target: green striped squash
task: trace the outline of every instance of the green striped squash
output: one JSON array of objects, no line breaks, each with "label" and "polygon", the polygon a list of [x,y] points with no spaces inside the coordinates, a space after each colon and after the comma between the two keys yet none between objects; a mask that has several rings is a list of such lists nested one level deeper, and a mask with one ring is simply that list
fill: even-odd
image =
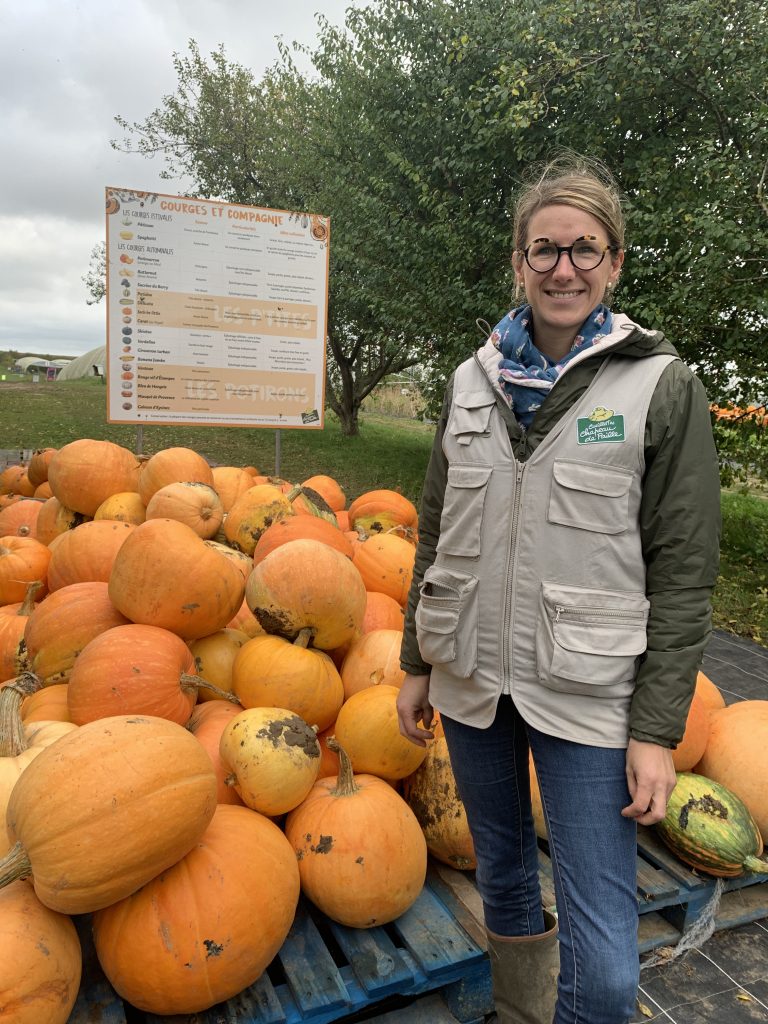
[{"label": "green striped squash", "polygon": [[701,775],[683,772],[677,774],[677,783],[669,799],[665,818],[655,826],[662,839],[682,861],[709,874],[724,877],[735,877],[749,872],[768,873],[768,862],[759,858],[763,850],[763,842],[759,831],[749,811],[740,799],[727,788]]}]

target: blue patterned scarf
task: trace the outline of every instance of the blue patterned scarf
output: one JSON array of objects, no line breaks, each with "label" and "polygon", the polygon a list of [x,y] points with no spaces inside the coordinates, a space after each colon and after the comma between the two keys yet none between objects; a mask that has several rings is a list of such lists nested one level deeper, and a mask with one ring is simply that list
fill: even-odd
[{"label": "blue patterned scarf", "polygon": [[532,321],[530,304],[513,310],[500,321],[490,335],[490,339],[502,355],[499,365],[499,381],[517,419],[523,427],[528,428],[535,413],[569,361],[576,355],[610,333],[612,326],[612,313],[602,303],[593,310],[577,333],[570,351],[556,363],[540,351],[534,344],[531,331]]}]

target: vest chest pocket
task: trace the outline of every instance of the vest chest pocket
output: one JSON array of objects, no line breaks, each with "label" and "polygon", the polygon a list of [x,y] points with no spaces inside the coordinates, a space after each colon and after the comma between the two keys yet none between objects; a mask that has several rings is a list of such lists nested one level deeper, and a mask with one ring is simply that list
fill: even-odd
[{"label": "vest chest pocket", "polygon": [[615,534],[626,532],[629,524],[629,496],[633,475],[630,471],[602,465],[557,459],[553,465],[553,473],[547,517],[549,522],[600,533]]},{"label": "vest chest pocket", "polygon": [[543,583],[539,619],[536,634],[536,654],[539,679],[547,688],[565,693],[613,697],[619,693],[630,692],[636,674],[638,657],[646,650],[649,603],[644,594],[573,588]]},{"label": "vest chest pocket", "polygon": [[461,392],[454,395],[453,408],[448,430],[458,444],[469,445],[475,436],[488,436],[490,432],[490,421],[492,412],[495,406],[495,397],[486,389],[481,391]]},{"label": "vest chest pocket", "polygon": [[474,672],[477,661],[477,578],[469,574],[442,566],[433,565],[427,569],[420,587],[420,598],[415,615],[415,624],[420,653],[427,663],[443,667],[459,678],[468,678]]},{"label": "vest chest pocket", "polygon": [[481,547],[481,531],[485,498],[492,470],[489,465],[453,465],[449,467],[438,541],[436,549],[438,553],[471,557],[478,557]]}]

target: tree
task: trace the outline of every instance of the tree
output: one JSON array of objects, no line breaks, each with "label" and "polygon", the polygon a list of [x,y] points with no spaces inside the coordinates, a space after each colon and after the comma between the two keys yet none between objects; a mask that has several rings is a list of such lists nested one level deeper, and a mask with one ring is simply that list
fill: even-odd
[{"label": "tree", "polygon": [[311,77],[299,72],[288,49],[260,82],[216,51],[206,63],[193,43],[188,58],[174,58],[180,85],[142,124],[122,124],[140,152],[165,154],[170,174],[185,173],[201,193],[235,201],[322,212],[332,217],[328,400],[349,433],[356,432],[359,403],[383,375],[419,362],[428,368],[436,393],[452,367],[475,348],[481,336],[475,321],[499,319],[512,296],[509,213],[521,181],[532,165],[563,146],[601,158],[615,171],[627,196],[629,247],[618,304],[645,325],[664,329],[718,397],[734,377],[745,392],[768,379],[768,296],[762,286],[768,276],[768,120],[763,86],[768,0],[419,0],[378,0],[364,9],[349,9],[343,28],[320,19]]},{"label": "tree", "polygon": [[91,251],[88,273],[80,279],[85,283],[88,295],[86,299],[86,304],[90,305],[99,303],[106,294],[106,242],[98,242]]}]

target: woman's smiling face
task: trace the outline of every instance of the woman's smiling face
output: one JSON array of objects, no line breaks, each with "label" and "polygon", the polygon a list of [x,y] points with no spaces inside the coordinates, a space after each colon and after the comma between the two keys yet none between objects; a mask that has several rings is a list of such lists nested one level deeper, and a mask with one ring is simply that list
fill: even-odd
[{"label": "woman's smiling face", "polygon": [[[556,266],[550,271],[538,274],[528,266],[521,253],[515,257],[515,271],[532,309],[535,344],[551,358],[559,359],[569,351],[579,329],[591,311],[603,301],[607,285],[618,279],[624,257],[623,250],[616,253],[606,252],[602,263],[594,269],[585,271],[574,267],[567,253],[562,253]],[[559,204],[542,207],[531,217],[526,235],[525,247],[536,239],[547,238],[558,246],[570,246],[575,240],[584,236],[593,236],[601,249],[610,243],[605,227],[593,216],[575,207]]]}]

